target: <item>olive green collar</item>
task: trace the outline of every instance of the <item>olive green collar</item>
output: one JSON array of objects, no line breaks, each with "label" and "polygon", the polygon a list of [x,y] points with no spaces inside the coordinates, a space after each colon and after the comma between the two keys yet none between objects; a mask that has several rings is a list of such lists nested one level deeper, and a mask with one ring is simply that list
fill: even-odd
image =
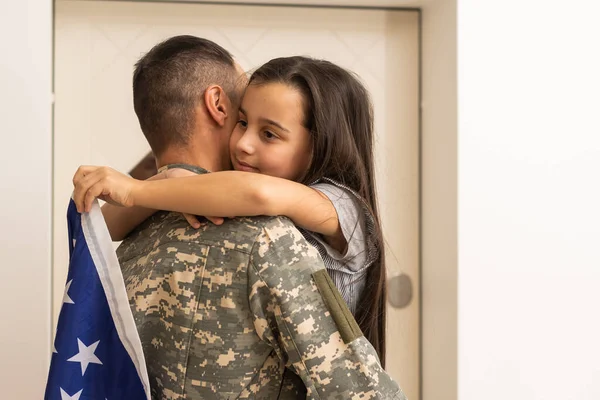
[{"label": "olive green collar", "polygon": [[175,163],[173,164],[169,164],[162,167],[158,169],[158,173],[171,169],[179,168],[188,170],[197,174],[205,174],[210,172],[200,167],[195,166],[183,163]]}]

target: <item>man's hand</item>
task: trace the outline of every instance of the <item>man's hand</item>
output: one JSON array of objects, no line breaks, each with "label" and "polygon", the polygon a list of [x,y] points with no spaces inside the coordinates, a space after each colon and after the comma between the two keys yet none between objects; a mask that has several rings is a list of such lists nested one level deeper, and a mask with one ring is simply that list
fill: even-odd
[{"label": "man's hand", "polygon": [[87,166],[80,166],[75,174],[73,178],[74,190],[73,196],[78,212],[90,212],[94,198],[98,198],[111,204],[119,206],[130,207],[134,205],[132,193],[134,189],[138,188],[143,182],[116,171],[109,167]]}]

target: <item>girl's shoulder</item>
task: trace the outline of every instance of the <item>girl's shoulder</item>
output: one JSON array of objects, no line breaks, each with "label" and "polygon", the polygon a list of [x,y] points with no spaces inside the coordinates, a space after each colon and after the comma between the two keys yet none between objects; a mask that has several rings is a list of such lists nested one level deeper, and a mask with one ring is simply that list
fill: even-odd
[{"label": "girl's shoulder", "polygon": [[341,184],[329,179],[323,179],[310,185],[309,186],[325,195],[335,206],[338,203],[350,203],[354,204],[356,208],[360,208],[362,201],[358,195],[351,189]]},{"label": "girl's shoulder", "polygon": [[357,193],[341,184],[328,179],[322,180],[309,186],[323,193],[331,202],[335,208],[341,229],[347,244],[346,251],[342,254],[336,252],[328,246],[318,237],[319,241],[325,248],[329,256],[341,263],[348,269],[353,272],[357,272],[372,264],[374,252],[373,231],[374,221],[371,213],[365,203]]},{"label": "girl's shoulder", "polygon": [[[373,221],[373,217],[365,202],[360,196],[360,195],[350,188],[342,184],[327,178],[324,178],[308,186],[324,194],[332,203],[338,213],[338,217],[341,223],[341,218],[347,216],[355,222],[360,219],[363,219],[370,223]],[[344,215],[340,216],[339,214],[341,210]]]}]

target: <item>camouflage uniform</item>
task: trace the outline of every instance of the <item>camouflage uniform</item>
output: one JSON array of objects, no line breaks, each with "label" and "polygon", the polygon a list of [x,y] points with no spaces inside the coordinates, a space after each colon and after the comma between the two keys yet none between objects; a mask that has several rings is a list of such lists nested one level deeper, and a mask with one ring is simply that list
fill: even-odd
[{"label": "camouflage uniform", "polygon": [[200,229],[192,229],[179,213],[159,212],[145,222],[121,244],[118,253],[134,317],[140,334],[150,378],[152,395],[156,399],[262,399],[293,398],[296,389],[289,378],[283,386],[283,374],[286,366],[295,372],[305,384],[308,399],[405,399],[399,387],[380,366],[375,350],[364,337],[329,277],[316,250],[308,244],[289,219],[278,217],[238,218],[226,221],[223,225],[203,224]]}]

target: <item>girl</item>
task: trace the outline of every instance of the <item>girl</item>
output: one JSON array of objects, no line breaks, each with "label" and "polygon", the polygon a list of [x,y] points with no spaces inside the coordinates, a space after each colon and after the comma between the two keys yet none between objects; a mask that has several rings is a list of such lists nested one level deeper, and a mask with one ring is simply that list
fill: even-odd
[{"label": "girl", "polygon": [[[299,227],[306,239],[318,249],[333,280],[348,304],[367,339],[371,342],[385,366],[385,275],[383,243],[375,195],[373,148],[373,117],[368,92],[351,73],[329,62],[302,57],[287,57],[271,60],[252,74],[239,111],[239,120],[231,136],[230,151],[234,171],[218,172],[177,179],[138,181],[108,169],[103,169],[102,176],[111,175],[109,193],[119,190],[126,194],[122,205],[183,212],[198,215],[219,216],[286,215]],[[113,239],[119,240],[155,210],[133,214],[122,208],[106,205],[103,210]],[[94,176],[90,174],[76,184],[76,192],[85,197],[85,209],[89,210],[93,197]],[[82,209],[83,199],[80,195],[75,200]],[[199,226],[198,220],[187,218],[195,226]]]}]

